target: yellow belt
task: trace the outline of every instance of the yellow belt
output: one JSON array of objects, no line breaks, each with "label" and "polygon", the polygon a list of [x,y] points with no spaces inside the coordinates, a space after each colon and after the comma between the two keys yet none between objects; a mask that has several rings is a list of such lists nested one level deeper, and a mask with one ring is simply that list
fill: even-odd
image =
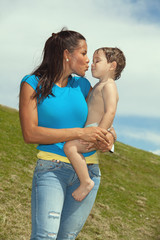
[{"label": "yellow belt", "polygon": [[[57,154],[52,153],[43,151],[39,151],[37,155],[38,159],[47,160],[58,160],[62,162],[69,163],[70,163],[70,162],[67,157],[62,156]],[[86,157],[85,157],[87,165],[88,164],[98,164],[98,155],[96,151],[93,155]]]}]

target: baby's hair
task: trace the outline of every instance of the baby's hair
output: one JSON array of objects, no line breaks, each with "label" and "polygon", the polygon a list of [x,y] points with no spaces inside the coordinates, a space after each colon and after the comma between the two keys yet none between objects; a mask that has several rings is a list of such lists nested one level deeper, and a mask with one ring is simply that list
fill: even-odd
[{"label": "baby's hair", "polygon": [[117,65],[115,72],[115,80],[118,80],[120,78],[121,74],[121,73],[125,67],[126,65],[126,59],[123,53],[120,49],[116,47],[116,48],[103,47],[98,49],[94,52],[98,52],[99,50],[103,50],[103,52],[104,52],[108,63],[110,63],[114,61],[118,64]]}]

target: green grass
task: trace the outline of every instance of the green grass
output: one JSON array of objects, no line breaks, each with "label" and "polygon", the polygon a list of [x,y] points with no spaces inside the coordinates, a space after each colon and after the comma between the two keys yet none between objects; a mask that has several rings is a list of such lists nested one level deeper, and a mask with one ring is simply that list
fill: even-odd
[{"label": "green grass", "polygon": [[[156,240],[160,240],[160,157],[151,153],[137,149],[127,145],[117,142],[115,146],[115,154],[99,154],[102,178],[100,187],[96,201],[91,213],[83,229],[76,240]],[[29,240],[31,224],[30,217],[30,201],[32,177],[33,171],[36,161],[36,154],[37,150],[35,145],[28,145],[24,143],[22,136],[19,122],[18,111],[5,107],[0,105],[0,180],[1,184],[0,189],[0,240]]]}]

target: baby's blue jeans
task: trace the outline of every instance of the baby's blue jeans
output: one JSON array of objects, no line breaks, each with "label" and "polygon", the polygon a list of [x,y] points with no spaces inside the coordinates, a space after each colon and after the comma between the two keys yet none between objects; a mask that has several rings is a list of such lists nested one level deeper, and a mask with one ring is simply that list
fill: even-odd
[{"label": "baby's blue jeans", "polygon": [[90,177],[95,183],[94,187],[84,200],[80,202],[76,201],[72,196],[73,191],[78,187],[80,183],[78,178],[71,164],[62,162],[54,161],[42,160],[38,160],[34,173],[33,179],[32,194],[32,229],[31,240],[67,240],[71,239],[74,240],[82,228],[91,210],[95,200],[99,186],[100,182],[100,172],[98,164],[94,164],[88,165],[88,169]]}]

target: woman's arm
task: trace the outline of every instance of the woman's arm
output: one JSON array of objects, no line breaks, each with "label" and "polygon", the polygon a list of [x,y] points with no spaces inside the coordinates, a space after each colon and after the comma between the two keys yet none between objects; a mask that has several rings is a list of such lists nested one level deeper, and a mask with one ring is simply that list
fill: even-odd
[{"label": "woman's arm", "polygon": [[23,83],[21,87],[20,93],[19,112],[22,131],[24,139],[26,143],[47,144],[52,144],[54,143],[68,141],[76,139],[81,139],[86,141],[97,142],[97,139],[105,144],[107,139],[105,135],[106,135],[107,131],[103,129],[97,127],[85,128],[60,129],[54,129],[42,127],[38,126],[38,122],[37,103],[36,99],[32,99],[31,97],[34,93],[35,92],[31,86],[27,83]]}]

